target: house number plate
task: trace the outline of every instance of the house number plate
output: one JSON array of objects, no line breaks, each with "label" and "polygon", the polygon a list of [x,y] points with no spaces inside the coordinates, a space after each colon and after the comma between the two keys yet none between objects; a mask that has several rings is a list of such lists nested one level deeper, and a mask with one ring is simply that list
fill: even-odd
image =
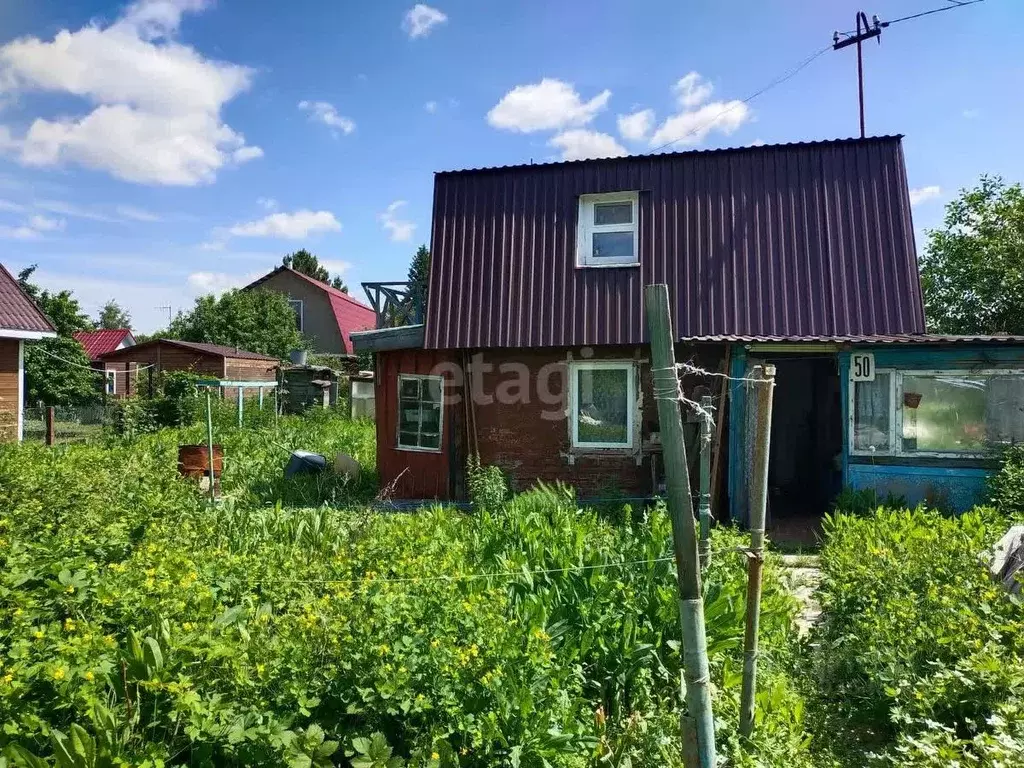
[{"label": "house number plate", "polygon": [[851,381],[858,381],[871,382],[875,380],[875,363],[873,353],[853,353],[851,356]]}]

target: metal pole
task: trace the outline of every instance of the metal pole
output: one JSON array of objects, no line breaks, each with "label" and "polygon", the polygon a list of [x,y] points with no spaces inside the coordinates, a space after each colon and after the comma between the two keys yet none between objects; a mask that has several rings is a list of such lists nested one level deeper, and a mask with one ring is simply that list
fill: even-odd
[{"label": "metal pole", "polygon": [[754,367],[752,378],[761,380],[752,385],[755,389],[753,404],[756,409],[755,419],[752,476],[750,486],[750,508],[749,512],[751,543],[748,559],[748,575],[743,677],[741,692],[739,729],[742,736],[749,739],[753,731],[756,687],[758,644],[767,497],[767,486],[773,394],[775,383],[775,366]]},{"label": "metal pole", "polygon": [[237,425],[240,429],[243,424],[243,410],[244,406],[243,389],[240,385],[237,389]]},{"label": "metal pole", "polygon": [[712,398],[704,395],[701,399],[702,417],[702,427],[700,451],[700,494],[698,512],[700,527],[699,556],[702,571],[707,568],[710,561],[710,542],[711,498],[710,486],[711,468]]},{"label": "metal pole", "polygon": [[258,388],[258,409],[262,412],[264,405],[264,389],[262,386]]},{"label": "metal pole", "polygon": [[215,481],[214,466],[215,462],[214,453],[212,416],[212,410],[210,388],[206,387],[206,394],[207,437],[208,457],[209,487],[210,500],[211,504],[215,503]]},{"label": "metal pole", "polygon": [[857,26],[858,40],[856,45],[857,49],[858,82],[859,102],[860,130],[860,136],[862,139],[866,137],[865,126],[864,102],[863,64],[862,53],[862,42],[860,38],[861,30],[861,18],[862,14],[858,14],[857,19]]},{"label": "metal pole", "polygon": [[653,387],[657,404],[665,467],[668,509],[671,516],[683,645],[683,692],[687,712],[682,716],[683,758],[686,768],[713,768],[716,763],[714,724],[710,691],[707,647],[697,543],[680,409],[668,289],[666,284],[648,285],[645,290],[645,303],[651,342]]}]

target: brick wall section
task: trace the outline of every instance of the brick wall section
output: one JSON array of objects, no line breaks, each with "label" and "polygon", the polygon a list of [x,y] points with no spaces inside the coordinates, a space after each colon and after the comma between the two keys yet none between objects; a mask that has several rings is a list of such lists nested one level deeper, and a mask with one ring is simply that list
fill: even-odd
[{"label": "brick wall section", "polygon": [[[581,497],[644,496],[653,493],[651,455],[643,454],[638,465],[636,456],[621,452],[575,451],[573,463],[569,464],[570,438],[566,415],[568,378],[565,366],[570,350],[575,360],[637,360],[640,370],[642,404],[640,418],[642,442],[657,428],[657,410],[651,387],[649,350],[646,346],[596,347],[588,359],[580,349],[496,349],[477,351],[494,369],[482,372],[474,386],[477,392],[495,399],[490,403],[476,401],[470,413],[461,397],[470,383],[462,386],[451,376],[449,393],[461,396],[458,404],[445,406],[444,454],[413,453],[394,450],[397,401],[397,377],[399,373],[429,373],[440,363],[463,365],[463,353],[410,350],[378,353],[377,390],[378,467],[382,486],[386,486],[406,470],[395,486],[394,498],[458,498],[462,493],[465,455],[478,451],[483,463],[496,465],[506,473],[516,490],[525,490],[540,480],[546,482],[562,481],[575,487]],[[677,360],[692,362],[710,370],[718,370],[725,348],[678,346]],[[528,372],[528,396],[501,404],[495,396],[499,391],[508,393],[518,379],[510,370],[513,363],[523,364]],[[698,425],[693,421],[685,426],[690,450],[691,475],[696,481]],[[694,389],[709,382],[686,376],[683,383],[686,396],[698,399],[702,391]],[[664,473],[660,453],[656,459],[658,477]],[[709,394],[718,395],[717,381],[712,378]],[[538,395],[543,391],[549,393],[545,403]]]},{"label": "brick wall section", "polygon": [[[559,399],[557,404],[545,404],[537,398],[539,374],[544,365],[567,363],[569,349],[541,350],[489,350],[484,353],[484,361],[496,363],[495,370],[482,376],[483,392],[492,396],[501,382],[510,380],[497,366],[501,363],[523,363],[530,371],[530,401],[510,404],[475,405],[476,439],[482,463],[498,465],[508,474],[516,490],[524,490],[539,481],[552,482],[559,480],[574,486],[581,497],[598,498],[621,495],[644,496],[653,493],[651,455],[642,455],[638,466],[636,455],[624,455],[620,452],[571,450],[568,418],[564,415],[568,405],[568,380],[565,366],[560,367],[561,373],[550,376],[548,390]],[[658,431],[657,406],[653,396],[648,347],[597,347],[590,358],[583,357],[579,349],[572,350],[574,360],[637,360],[640,367],[641,441],[647,440],[651,432]],[[713,370],[719,365],[722,350],[709,350],[702,355],[692,348],[680,348],[677,353],[679,361],[694,361]],[[697,380],[690,378],[684,381],[687,397],[693,397]],[[696,423],[686,428],[690,448],[695,448]],[[696,469],[697,450],[691,450],[691,471]],[[657,476],[663,475],[660,453],[657,458]],[[567,458],[571,451],[574,455],[572,464]],[[557,419],[549,418],[559,411]]]},{"label": "brick wall section", "polygon": [[0,442],[17,440],[17,431],[18,415],[21,404],[19,400],[19,340],[0,339]]}]

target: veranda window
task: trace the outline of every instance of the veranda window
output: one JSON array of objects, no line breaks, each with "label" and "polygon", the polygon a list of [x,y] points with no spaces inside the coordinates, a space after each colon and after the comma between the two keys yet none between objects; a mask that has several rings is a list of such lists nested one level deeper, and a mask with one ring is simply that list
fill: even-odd
[{"label": "veranda window", "polygon": [[408,450],[439,451],[441,446],[442,418],[443,405],[442,400],[443,378],[439,376],[415,375],[402,374],[398,378],[399,411],[398,428],[398,448]]},{"label": "veranda window", "polygon": [[634,441],[634,422],[636,406],[635,364],[631,362],[580,362],[570,365],[571,381],[571,426],[573,447],[588,448],[632,448]]},{"label": "veranda window", "polygon": [[967,371],[945,370],[911,371],[878,370],[874,381],[851,382],[851,452],[857,455],[965,456],[984,454],[1008,445],[1024,442],[1024,371],[1010,370]]}]

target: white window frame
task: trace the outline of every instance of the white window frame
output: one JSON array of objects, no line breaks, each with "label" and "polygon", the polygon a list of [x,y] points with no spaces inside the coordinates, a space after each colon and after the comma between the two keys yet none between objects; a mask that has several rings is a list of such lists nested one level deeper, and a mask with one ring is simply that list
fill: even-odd
[{"label": "white window frame", "polygon": [[297,314],[298,320],[298,327],[297,329],[301,334],[304,330],[304,300],[289,298],[288,301],[289,305],[293,307],[298,304],[298,310]]},{"label": "white window frame", "polygon": [[106,395],[117,395],[117,384],[116,380],[118,371],[115,369],[104,369],[105,377],[105,381],[104,383]]},{"label": "white window frame", "polygon": [[1024,378],[1024,369],[1017,368],[955,369],[918,369],[876,368],[876,374],[890,373],[890,399],[889,450],[882,452],[854,448],[855,406],[855,387],[857,383],[849,380],[849,418],[848,423],[849,439],[848,443],[851,456],[877,456],[913,458],[963,458],[975,459],[985,457],[986,451],[926,451],[922,450],[904,451],[902,443],[903,429],[903,376],[922,377],[972,377],[995,376],[1016,376]]},{"label": "white window frame", "polygon": [[[405,451],[434,453],[441,453],[444,445],[444,377],[437,375],[407,374],[398,374],[396,395],[397,415],[395,426],[396,446],[398,450]],[[439,405],[438,448],[416,446],[409,446],[401,444],[401,399],[402,381],[412,379],[423,381],[436,380],[440,386],[441,396]]]},{"label": "white window frame", "polygon": [[[636,444],[635,426],[637,422],[637,364],[634,360],[622,361],[601,360],[603,361],[570,361],[569,368],[570,377],[569,400],[570,441],[572,449],[624,451],[633,449]],[[615,443],[582,441],[578,440],[579,430],[579,372],[586,370],[623,370],[627,372],[627,390],[626,427],[627,441],[623,443]]]},{"label": "white window frame", "polygon": [[[622,192],[595,194],[580,195],[578,208],[577,267],[600,268],[639,266],[639,223],[638,218],[639,208],[638,203],[639,191]],[[597,257],[593,255],[593,234],[607,232],[624,232],[631,231],[633,236],[633,255],[630,261]],[[627,202],[632,205],[632,221],[630,225],[618,224],[599,225],[593,224],[595,205],[607,203],[622,203]]]}]

